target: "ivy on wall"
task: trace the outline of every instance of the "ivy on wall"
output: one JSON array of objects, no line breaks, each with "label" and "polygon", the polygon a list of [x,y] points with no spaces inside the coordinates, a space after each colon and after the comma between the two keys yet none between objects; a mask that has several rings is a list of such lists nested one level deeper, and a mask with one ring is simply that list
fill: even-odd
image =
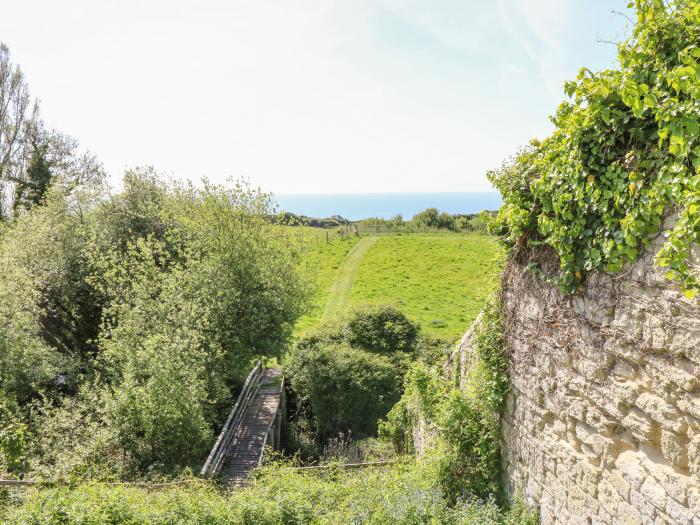
[{"label": "ivy on wall", "polygon": [[691,249],[700,239],[700,4],[695,0],[636,0],[637,20],[632,36],[619,45],[619,68],[595,73],[582,68],[576,80],[564,84],[569,100],[561,104],[552,120],[555,125],[554,133],[542,141],[534,141],[501,168],[489,173],[489,179],[502,192],[504,204],[492,228],[513,251],[547,244],[559,255],[561,270],[558,283],[566,291],[575,291],[591,270],[620,271],[626,263],[635,261],[652,236],[660,231],[664,217],[670,213],[677,213],[677,219],[656,259],[656,263],[667,269],[666,277],[679,280],[686,295],[692,298],[700,289],[700,282],[692,270]]}]

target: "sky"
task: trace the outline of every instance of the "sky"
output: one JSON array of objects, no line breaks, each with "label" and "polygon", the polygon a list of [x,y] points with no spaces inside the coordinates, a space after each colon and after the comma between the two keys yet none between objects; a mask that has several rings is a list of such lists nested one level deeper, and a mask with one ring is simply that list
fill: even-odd
[{"label": "sky", "polygon": [[125,168],[149,165],[172,177],[223,182],[231,176],[276,193],[490,191],[486,175],[532,138],[546,136],[552,129],[549,117],[564,98],[562,87],[583,66],[596,70],[615,66],[617,42],[628,34],[630,23],[625,16],[627,0],[70,0],[35,0],[3,4],[0,20],[0,40],[9,46],[13,61],[21,65],[47,124],[79,139],[81,146],[100,158],[117,188]]}]

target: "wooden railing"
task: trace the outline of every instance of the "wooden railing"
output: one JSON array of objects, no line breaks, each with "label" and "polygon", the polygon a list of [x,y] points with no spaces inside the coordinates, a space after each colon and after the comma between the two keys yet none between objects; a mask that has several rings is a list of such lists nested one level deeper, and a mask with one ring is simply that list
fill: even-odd
[{"label": "wooden railing", "polygon": [[262,375],[262,366],[261,361],[257,361],[253,369],[248,376],[242,390],[221,431],[201,471],[201,476],[208,477],[212,477],[217,476],[220,472],[226,459],[226,455],[231,445],[236,432],[242,421],[246,411],[251,401],[256,395],[259,388]]},{"label": "wooden railing", "polygon": [[285,407],[286,403],[285,396],[284,378],[283,378],[280,385],[280,401],[274,418],[269,426],[263,443],[262,452],[258,463],[258,467],[262,466],[265,451],[268,445],[274,449],[279,451],[280,445],[282,420],[284,416]]}]

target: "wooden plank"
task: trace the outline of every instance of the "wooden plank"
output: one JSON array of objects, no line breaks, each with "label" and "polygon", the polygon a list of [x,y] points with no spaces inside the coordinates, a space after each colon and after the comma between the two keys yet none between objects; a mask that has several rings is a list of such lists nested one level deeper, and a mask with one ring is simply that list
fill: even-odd
[{"label": "wooden plank", "polygon": [[282,384],[272,384],[280,375],[278,371],[269,369],[264,371],[260,381],[260,387],[251,401],[241,419],[241,423],[237,429],[233,444],[227,455],[227,467],[225,471],[227,480],[233,485],[239,486],[243,484],[252,470],[259,466],[271,426],[275,423],[275,419],[280,405]]}]

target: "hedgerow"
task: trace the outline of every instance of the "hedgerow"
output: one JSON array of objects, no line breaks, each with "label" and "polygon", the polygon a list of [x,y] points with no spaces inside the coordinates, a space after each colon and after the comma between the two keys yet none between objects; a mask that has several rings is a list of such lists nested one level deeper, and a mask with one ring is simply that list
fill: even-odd
[{"label": "hedgerow", "polygon": [[700,289],[700,283],[691,261],[692,246],[700,240],[700,4],[694,0],[636,0],[637,20],[632,36],[619,45],[619,69],[595,72],[582,68],[576,80],[564,85],[570,100],[562,103],[552,119],[556,131],[543,141],[534,141],[501,169],[491,172],[488,177],[502,193],[504,204],[493,228],[515,252],[547,244],[559,255],[561,271],[557,279],[564,290],[575,291],[589,272],[595,270],[620,271],[627,262],[635,261],[654,235],[660,231],[666,216],[675,214],[677,219],[655,261],[667,270],[666,277],[679,280],[687,296],[693,297]]}]

